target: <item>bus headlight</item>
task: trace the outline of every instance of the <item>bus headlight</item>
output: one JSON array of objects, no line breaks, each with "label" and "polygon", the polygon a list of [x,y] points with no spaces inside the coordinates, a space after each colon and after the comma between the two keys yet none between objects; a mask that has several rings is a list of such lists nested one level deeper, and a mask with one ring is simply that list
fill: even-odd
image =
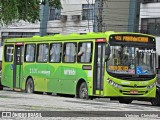
[{"label": "bus headlight", "polygon": [[107,80],[110,85],[121,90],[122,90],[122,86],[117,84],[108,78]]},{"label": "bus headlight", "polygon": [[151,84],[153,85],[148,85],[147,87],[147,91],[148,90],[152,88],[157,84],[155,83]]}]

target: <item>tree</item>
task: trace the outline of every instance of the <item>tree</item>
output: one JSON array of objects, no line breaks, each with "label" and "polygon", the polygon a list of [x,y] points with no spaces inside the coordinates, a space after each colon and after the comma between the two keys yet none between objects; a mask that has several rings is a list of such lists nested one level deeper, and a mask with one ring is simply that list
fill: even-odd
[{"label": "tree", "polygon": [[[47,0],[0,0],[0,24],[4,24],[7,25],[14,22],[21,20],[24,20],[25,21],[34,23],[35,22],[38,20],[39,20],[39,8],[40,4],[41,4],[45,5],[47,1]],[[61,4],[60,0],[48,0],[50,7],[51,6],[57,8],[61,8]]]}]

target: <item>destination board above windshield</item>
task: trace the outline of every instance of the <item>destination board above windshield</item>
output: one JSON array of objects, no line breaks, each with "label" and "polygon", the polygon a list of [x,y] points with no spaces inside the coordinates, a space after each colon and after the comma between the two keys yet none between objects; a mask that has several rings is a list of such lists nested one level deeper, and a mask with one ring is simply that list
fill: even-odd
[{"label": "destination board above windshield", "polygon": [[145,43],[155,43],[155,41],[154,37],[147,36],[143,35],[139,35],[133,34],[135,35],[129,34],[115,34],[110,36],[110,41],[113,42],[130,42]]}]

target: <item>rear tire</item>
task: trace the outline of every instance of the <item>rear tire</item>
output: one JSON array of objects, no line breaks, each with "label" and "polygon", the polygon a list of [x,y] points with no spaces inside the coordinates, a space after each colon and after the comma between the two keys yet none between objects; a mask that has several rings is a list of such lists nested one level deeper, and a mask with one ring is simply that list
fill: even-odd
[{"label": "rear tire", "polygon": [[160,106],[160,95],[157,91],[156,93],[156,98],[151,99],[151,104],[154,106]]},{"label": "rear tire", "polygon": [[1,83],[1,79],[0,81],[0,90],[3,90],[3,85]]},{"label": "rear tire", "polygon": [[3,90],[3,86],[1,84],[0,86],[0,90]]},{"label": "rear tire", "polygon": [[84,99],[89,99],[87,86],[85,82],[84,82],[80,85],[79,92],[79,98]]},{"label": "rear tire", "polygon": [[133,100],[129,99],[120,98],[119,101],[119,103],[128,104],[132,103]]},{"label": "rear tire", "polygon": [[32,79],[33,78],[29,78],[26,83],[26,92],[31,94],[32,93],[34,92],[34,83]]}]

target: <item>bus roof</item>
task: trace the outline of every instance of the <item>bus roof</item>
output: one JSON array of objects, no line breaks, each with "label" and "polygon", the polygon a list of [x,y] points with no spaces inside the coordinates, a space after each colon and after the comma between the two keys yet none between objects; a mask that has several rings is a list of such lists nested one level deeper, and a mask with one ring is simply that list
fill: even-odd
[{"label": "bus roof", "polygon": [[10,42],[12,43],[13,42],[31,42],[35,41],[33,42],[40,41],[51,41],[55,40],[53,41],[66,40],[75,40],[90,39],[103,38],[107,38],[111,35],[116,34],[131,34],[146,35],[151,37],[155,37],[147,34],[138,33],[128,32],[120,32],[108,31],[106,32],[102,32],[98,33],[90,32],[86,34],[77,34],[75,33],[67,35],[63,35],[59,34],[51,36],[51,35],[40,37],[42,36],[35,36],[27,38],[11,38],[5,39],[4,43],[5,42],[6,43],[7,42],[11,43]]},{"label": "bus roof", "polygon": [[35,36],[28,38],[10,38],[5,40],[5,42],[18,42],[29,41],[27,42],[32,41],[36,41],[34,42],[39,41],[47,41],[56,40],[54,41],[63,40],[73,40],[86,39],[99,38],[101,37],[106,38],[105,33],[88,33],[86,34],[81,34],[83,35],[78,34],[74,34],[64,35],[59,34],[51,36],[51,35],[40,37],[42,36]]}]

